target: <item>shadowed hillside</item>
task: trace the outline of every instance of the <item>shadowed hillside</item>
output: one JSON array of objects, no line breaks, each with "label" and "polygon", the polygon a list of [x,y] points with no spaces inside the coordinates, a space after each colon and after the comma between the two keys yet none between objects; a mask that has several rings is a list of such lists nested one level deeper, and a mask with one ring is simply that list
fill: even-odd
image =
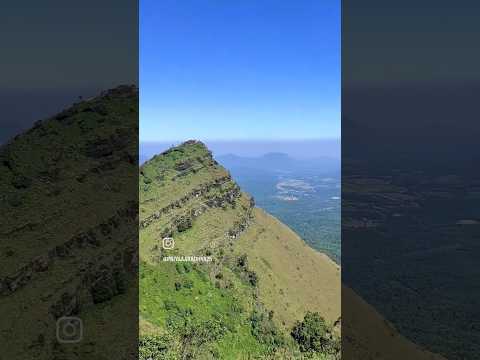
[{"label": "shadowed hillside", "polygon": [[443,356],[426,351],[400,334],[391,323],[384,319],[372,306],[367,303],[348,287],[342,285],[342,315],[344,319],[348,319],[348,323],[343,321],[342,344],[342,359],[372,359],[395,360],[411,359],[414,360],[446,360]]},{"label": "shadowed hillside", "polygon": [[[137,145],[138,93],[135,87],[121,86],[92,99],[78,103],[52,118],[37,122],[32,129],[16,137],[0,149],[0,181],[2,214],[0,221],[0,341],[3,359],[128,359],[136,357],[136,322],[124,323],[124,319],[135,319],[137,299],[137,191]],[[56,333],[56,321],[63,316],[76,316],[83,320],[83,341],[71,344],[59,343]]]}]

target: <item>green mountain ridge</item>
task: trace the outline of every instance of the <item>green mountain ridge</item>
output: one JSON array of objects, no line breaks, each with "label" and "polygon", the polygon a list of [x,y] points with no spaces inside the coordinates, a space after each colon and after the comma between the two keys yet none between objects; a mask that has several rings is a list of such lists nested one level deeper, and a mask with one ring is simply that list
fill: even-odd
[{"label": "green mountain ridge", "polygon": [[[132,310],[138,305],[137,282],[137,231],[138,195],[131,190],[137,188],[137,156],[136,127],[138,116],[138,89],[131,86],[120,86],[91,99],[77,103],[53,117],[37,122],[33,128],[19,135],[0,148],[0,181],[2,214],[0,222],[0,341],[3,359],[134,359],[137,353],[136,334],[138,327],[135,323],[124,324],[118,313],[131,318],[136,316]],[[56,333],[57,320],[65,316],[78,316],[84,323],[83,341],[73,344],[59,343]],[[120,342],[119,338],[132,340]]]},{"label": "green mountain ridge", "polygon": [[[139,349],[141,359],[290,359],[339,357],[337,339],[340,328],[340,268],[326,256],[311,249],[289,228],[254,205],[254,201],[237,186],[226,170],[217,164],[202,143],[190,142],[156,156],[138,170],[138,88],[130,86],[120,86],[91,99],[80,101],[57,115],[41,121],[0,148],[0,201],[2,212],[0,219],[0,327],[1,359],[80,360],[137,359]],[[344,358],[403,359],[401,353],[412,359],[445,359],[421,349],[404,338],[372,308],[345,286],[342,290],[343,309],[349,322],[342,326]],[[62,345],[56,337],[56,321],[63,316],[79,316],[85,326],[82,342]],[[193,256],[212,257],[209,263],[163,262],[163,256]],[[173,250],[162,250],[162,239],[171,236],[176,242]],[[137,310],[140,314],[140,350],[137,341],[138,329]],[[140,284],[140,309],[138,302],[138,280]],[[304,351],[322,347],[320,352]],[[138,224],[141,244],[137,244]]]},{"label": "green mountain ridge", "polygon": [[[140,302],[141,358],[244,359],[272,359],[339,358],[340,268],[326,256],[311,249],[289,228],[254,205],[254,199],[243,192],[224,168],[217,163],[203,143],[192,140],[155,156],[140,167],[139,191],[140,197]],[[181,259],[187,256],[207,257],[209,262],[164,261],[165,257]],[[162,242],[166,238],[173,238],[174,249],[165,249]],[[304,340],[306,329],[314,333],[313,339]]]}]

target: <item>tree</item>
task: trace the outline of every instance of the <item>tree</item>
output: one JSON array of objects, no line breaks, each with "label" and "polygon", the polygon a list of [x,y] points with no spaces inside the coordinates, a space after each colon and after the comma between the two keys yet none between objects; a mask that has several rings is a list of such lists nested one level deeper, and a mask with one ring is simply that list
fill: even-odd
[{"label": "tree", "polygon": [[178,352],[176,351],[177,345],[174,340],[172,336],[167,334],[165,335],[145,335],[140,337],[139,342],[139,360],[173,360],[178,358]]},{"label": "tree", "polygon": [[307,312],[302,322],[297,321],[291,333],[292,336],[299,345],[301,352],[322,352],[328,350],[330,341],[328,329],[324,319],[320,315],[318,312]]},{"label": "tree", "polygon": [[274,315],[267,314],[264,310],[260,310],[256,309],[252,313],[250,317],[252,335],[254,335],[257,340],[263,344],[267,345],[270,349],[274,350],[286,344],[285,343],[285,339],[277,328],[272,320]]}]

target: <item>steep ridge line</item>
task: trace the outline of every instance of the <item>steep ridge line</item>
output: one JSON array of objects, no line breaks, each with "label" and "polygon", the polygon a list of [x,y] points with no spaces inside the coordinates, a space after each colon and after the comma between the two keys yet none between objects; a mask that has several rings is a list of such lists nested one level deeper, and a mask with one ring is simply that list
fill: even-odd
[{"label": "steep ridge line", "polygon": [[[138,111],[138,88],[134,86],[120,86],[91,99],[82,99],[58,114],[35,123],[32,128],[18,135],[0,147],[1,188],[0,201],[3,211],[0,221],[0,258],[2,265],[0,272],[0,341],[3,345],[1,358],[50,360],[71,358],[77,360],[114,358],[123,359],[135,358],[138,351],[136,317],[132,310],[138,308],[138,197],[138,145],[137,141]],[[77,344],[62,344],[56,334],[56,320],[63,316],[76,316],[83,320],[86,330],[83,334],[83,341]],[[120,337],[126,341],[117,342]]]}]

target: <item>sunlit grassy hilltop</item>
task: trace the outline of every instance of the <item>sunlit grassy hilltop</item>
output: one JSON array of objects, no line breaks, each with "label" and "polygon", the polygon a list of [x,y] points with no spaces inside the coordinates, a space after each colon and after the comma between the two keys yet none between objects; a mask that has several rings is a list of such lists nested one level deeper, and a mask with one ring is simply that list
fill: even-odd
[{"label": "sunlit grassy hilltop", "polygon": [[[152,348],[164,348],[159,358],[169,357],[236,359],[259,358],[302,358],[306,356],[321,358],[337,356],[339,328],[333,329],[340,316],[340,268],[325,255],[314,251],[286,226],[254,205],[254,199],[242,192],[226,170],[217,163],[204,145],[196,141],[190,141],[154,157],[140,168],[140,305],[142,348],[145,354]],[[299,345],[290,334],[296,323],[304,318],[308,311],[319,313],[325,320],[325,343],[322,351],[301,352]],[[162,262],[164,256],[209,256],[213,261],[205,263]],[[170,251],[162,248],[163,237],[173,237],[176,247]]]}]

